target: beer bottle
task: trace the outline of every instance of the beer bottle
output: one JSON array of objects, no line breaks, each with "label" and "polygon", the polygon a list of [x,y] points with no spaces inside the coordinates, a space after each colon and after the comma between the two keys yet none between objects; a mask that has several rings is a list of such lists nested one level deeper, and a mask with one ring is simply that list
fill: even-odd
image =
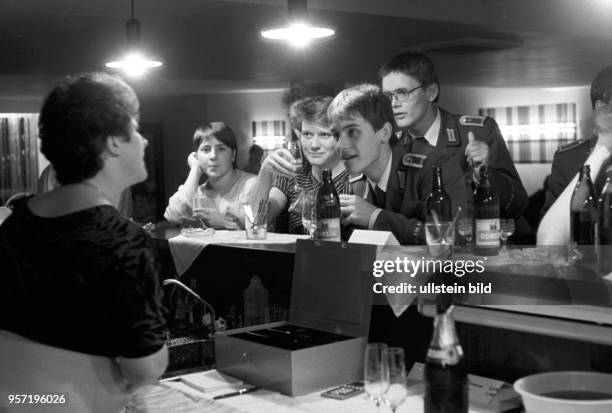
[{"label": "beer bottle", "polygon": [[590,176],[590,165],[583,165],[580,171],[579,178],[571,198],[571,213],[570,217],[571,239],[578,245],[595,245],[597,239],[598,209],[598,203],[596,194],[593,183]]},{"label": "beer bottle", "polygon": [[463,356],[463,352],[457,336],[451,312],[453,307],[438,305],[434,323],[434,333],[427,354],[424,375],[425,390],[424,397],[424,413],[467,413],[469,403],[467,373]]},{"label": "beer bottle", "polygon": [[599,268],[600,272],[606,274],[612,272],[612,166],[608,166],[606,170],[606,181],[599,199],[599,232],[601,249],[599,255]]},{"label": "beer bottle", "polygon": [[319,189],[317,195],[316,217],[317,223],[315,238],[320,240],[337,241],[341,241],[341,233],[340,220],[341,214],[339,197],[332,180],[331,171],[328,169],[323,169],[322,174],[322,185]]},{"label": "beer bottle", "polygon": [[500,219],[499,197],[495,189],[490,183],[487,166],[483,165],[480,172],[481,178],[480,182],[474,192],[474,231],[475,253],[479,255],[497,255],[499,251]]},{"label": "beer bottle", "polygon": [[436,165],[432,167],[433,172],[432,189],[427,199],[427,222],[433,222],[431,211],[435,211],[438,217],[439,221],[443,222],[444,221],[448,222],[452,221],[452,206],[450,197],[445,190],[443,185],[441,167]]}]

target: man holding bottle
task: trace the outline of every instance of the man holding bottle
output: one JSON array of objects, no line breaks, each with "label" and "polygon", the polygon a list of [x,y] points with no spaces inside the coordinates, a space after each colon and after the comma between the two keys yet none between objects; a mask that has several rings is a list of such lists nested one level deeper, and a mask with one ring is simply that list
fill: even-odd
[{"label": "man holding bottle", "polygon": [[410,137],[424,137],[430,144],[454,157],[463,171],[470,196],[473,189],[471,183],[479,183],[479,165],[489,165],[490,179],[499,194],[501,215],[510,218],[517,218],[527,206],[528,197],[496,123],[492,118],[478,116],[450,114],[437,106],[440,87],[432,62],[424,55],[417,53],[404,53],[394,57],[382,66],[379,73],[383,91],[391,95],[393,112],[397,126],[404,130],[400,141],[405,144],[410,141]]},{"label": "man holding bottle", "polygon": [[422,139],[412,139],[405,145],[397,144],[394,136],[395,124],[390,100],[377,85],[363,84],[345,90],[336,96],[329,107],[328,114],[333,126],[334,133],[338,134],[342,160],[348,173],[353,176],[352,182],[354,195],[340,195],[340,203],[344,223],[373,230],[391,231],[401,244],[425,244],[425,235],[423,226],[427,213],[425,205],[432,187],[433,174],[432,167],[436,165],[441,167],[445,189],[453,203],[452,210],[456,211],[458,205],[465,209],[467,201],[463,176],[458,164],[451,156],[433,147]]}]

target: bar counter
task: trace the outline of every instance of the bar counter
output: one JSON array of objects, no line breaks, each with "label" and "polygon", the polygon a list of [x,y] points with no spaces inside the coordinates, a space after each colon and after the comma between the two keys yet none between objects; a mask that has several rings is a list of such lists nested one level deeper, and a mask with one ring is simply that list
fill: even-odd
[{"label": "bar counter", "polygon": [[[510,323],[496,323],[510,313],[502,310],[500,318],[493,311],[489,315],[493,322],[481,319],[483,313],[464,311],[462,316],[457,318],[457,331],[464,350],[468,372],[512,383],[518,378],[531,374],[554,370],[586,370],[612,373],[612,327],[591,322],[581,324],[599,327],[604,340],[594,340],[588,336],[556,334],[546,330],[530,327],[534,314],[527,313],[520,323],[527,323],[522,326],[514,326]],[[220,314],[232,306],[240,307],[243,292],[253,275],[258,275],[269,292],[270,306],[285,308],[289,306],[295,249],[295,245],[287,244],[279,245],[254,243],[235,245],[208,245],[202,250],[189,268],[180,277],[185,280],[197,278],[198,292],[215,307]],[[390,346],[401,346],[406,352],[406,364],[407,370],[415,362],[423,362],[432,333],[432,317],[423,315],[413,304],[400,317],[396,317],[388,305],[374,305],[372,309],[369,340],[385,342]],[[300,405],[301,401],[323,407],[317,403],[336,403],[339,409],[330,411],[372,411],[372,406],[359,404],[360,395],[350,402],[325,401],[314,394],[308,397],[294,399],[283,396],[268,396],[280,404],[265,411],[287,411],[291,408],[302,411],[322,411],[310,410]],[[164,275],[176,274],[167,240],[178,233],[178,229],[162,228],[153,233],[166,269],[171,269]],[[252,394],[228,399],[228,405],[252,411],[256,411],[261,395],[270,395],[263,390]],[[554,324],[567,321],[550,313],[537,315],[539,322]],[[521,277],[520,266],[515,265],[507,276]],[[407,401],[398,411],[420,411],[416,410],[405,410],[407,406],[418,406]],[[607,318],[612,312],[608,306]]]}]

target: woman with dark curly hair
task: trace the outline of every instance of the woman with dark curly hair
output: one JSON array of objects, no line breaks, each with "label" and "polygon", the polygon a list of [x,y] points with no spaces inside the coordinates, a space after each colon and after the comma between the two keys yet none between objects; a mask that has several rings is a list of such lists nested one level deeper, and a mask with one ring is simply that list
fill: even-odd
[{"label": "woman with dark curly hair", "polygon": [[90,73],[67,78],[47,96],[40,114],[41,151],[51,162],[61,185],[50,192],[16,201],[11,215],[0,225],[0,261],[3,267],[0,299],[0,370],[11,374],[0,374],[0,387],[5,393],[65,394],[67,411],[104,412],[122,411],[129,391],[157,380],[167,367],[167,348],[165,344],[165,313],[152,241],[141,228],[120,215],[116,208],[123,190],[147,178],[143,157],[147,142],[138,132],[139,102],[133,90],[120,78],[101,73]]}]

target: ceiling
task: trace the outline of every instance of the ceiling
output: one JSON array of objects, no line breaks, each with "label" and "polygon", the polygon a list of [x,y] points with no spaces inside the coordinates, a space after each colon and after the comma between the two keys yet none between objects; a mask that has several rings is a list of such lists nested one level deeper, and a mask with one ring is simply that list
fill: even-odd
[{"label": "ceiling", "polygon": [[[310,18],[334,28],[337,36],[319,41],[304,50],[295,50],[284,44],[261,38],[260,30],[284,22],[287,2],[279,0],[136,0],[136,17],[141,21],[144,46],[164,61],[166,65],[143,81],[152,88],[171,89],[178,93],[203,89],[215,92],[251,89],[286,87],[291,80],[314,79],[339,84],[376,80],[376,72],[384,61],[402,50],[427,50],[434,42],[438,45],[470,38],[464,46],[483,40],[510,40],[515,46],[500,50],[471,52],[464,47],[461,54],[442,52],[430,52],[442,84],[496,87],[557,87],[589,84],[595,73],[604,66],[612,63],[612,30],[605,30],[612,20],[612,0],[309,0]],[[105,61],[118,55],[125,40],[124,24],[130,15],[129,0],[0,0],[0,77],[17,75],[29,79],[60,76],[68,73],[101,69]]]}]

